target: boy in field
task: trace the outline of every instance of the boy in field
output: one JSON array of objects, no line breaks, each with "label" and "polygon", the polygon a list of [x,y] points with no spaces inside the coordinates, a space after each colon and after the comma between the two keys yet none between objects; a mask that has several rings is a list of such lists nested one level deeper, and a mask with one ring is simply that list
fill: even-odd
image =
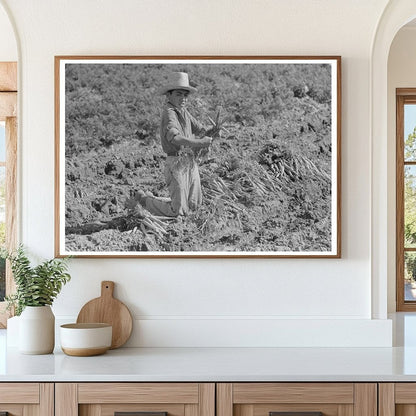
[{"label": "boy in field", "polygon": [[198,91],[189,84],[188,74],[183,72],[175,72],[169,75],[168,83],[159,90],[159,94],[167,96],[161,119],[160,132],[162,149],[167,155],[164,173],[167,186],[169,190],[170,198],[162,198],[147,194],[140,190],[134,195],[133,205],[138,202],[153,214],[158,216],[175,217],[188,214],[188,212],[196,209],[202,203],[202,195],[199,171],[195,155],[200,149],[209,149],[213,139],[207,135],[216,132],[214,127],[208,132],[189,112],[186,107],[188,95]]}]

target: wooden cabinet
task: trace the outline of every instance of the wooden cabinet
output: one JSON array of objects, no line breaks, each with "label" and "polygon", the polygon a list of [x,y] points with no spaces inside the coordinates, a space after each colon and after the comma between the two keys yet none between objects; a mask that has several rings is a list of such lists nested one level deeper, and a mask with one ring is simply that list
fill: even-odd
[{"label": "wooden cabinet", "polygon": [[325,416],[377,416],[377,383],[218,383],[217,388],[216,402],[217,408],[217,416],[276,416],[285,415],[301,416],[305,415],[316,416],[320,415]]},{"label": "wooden cabinet", "polygon": [[130,383],[124,382],[122,383],[56,383],[55,388],[55,416],[113,416],[117,413],[126,412],[134,416],[134,412],[144,412],[140,416],[155,416],[155,412],[162,415],[165,411],[167,416],[215,416],[215,383]]},{"label": "wooden cabinet", "polygon": [[327,416],[416,416],[416,383],[340,383],[336,382],[322,383],[182,383],[142,383],[130,382],[108,383],[88,383],[0,383],[0,416],[5,412],[9,416],[111,416],[120,415],[161,416]]},{"label": "wooden cabinet", "polygon": [[55,416],[112,416],[124,413],[130,416],[135,414],[157,416],[277,416],[283,415],[304,416],[377,416],[377,408],[378,388],[376,383],[209,383],[56,383],[55,388]]},{"label": "wooden cabinet", "polygon": [[0,383],[0,415],[17,416],[54,416],[54,385],[51,383]]},{"label": "wooden cabinet", "polygon": [[379,416],[416,416],[416,383],[379,383]]}]

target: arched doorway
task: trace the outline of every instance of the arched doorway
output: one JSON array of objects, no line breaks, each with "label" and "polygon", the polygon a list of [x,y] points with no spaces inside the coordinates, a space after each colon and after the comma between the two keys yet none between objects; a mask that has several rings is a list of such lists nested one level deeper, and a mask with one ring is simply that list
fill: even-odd
[{"label": "arched doorway", "polygon": [[[0,0],[0,37],[1,41],[0,46],[0,245],[5,247],[9,250],[16,246],[17,238],[17,133],[17,118],[18,114],[17,99],[17,72],[18,50],[14,29],[6,9],[4,3]],[[13,292],[14,286],[10,269],[6,264],[4,258],[0,258],[0,327],[6,326],[7,315],[5,311],[4,296]]]},{"label": "arched doorway", "polygon": [[385,319],[387,315],[387,301],[389,291],[393,290],[391,283],[392,271],[395,267],[395,235],[392,237],[392,221],[395,222],[395,194],[392,188],[391,175],[391,158],[389,157],[390,141],[388,130],[389,109],[388,102],[388,60],[390,48],[394,38],[401,28],[416,17],[416,3],[412,0],[399,0],[388,4],[380,20],[374,40],[372,52],[371,67],[371,110],[372,120],[371,124],[372,152],[371,166],[372,176],[372,191],[371,198],[372,204],[371,249],[372,261],[371,265],[372,271],[372,317],[378,319]]}]

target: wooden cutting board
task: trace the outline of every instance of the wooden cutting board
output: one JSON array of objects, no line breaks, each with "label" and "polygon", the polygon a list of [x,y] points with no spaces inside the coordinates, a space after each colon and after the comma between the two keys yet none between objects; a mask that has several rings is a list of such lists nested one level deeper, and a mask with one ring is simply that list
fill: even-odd
[{"label": "wooden cutting board", "polygon": [[132,330],[132,317],[127,307],[120,301],[113,297],[113,293],[115,284],[111,281],[103,281],[101,284],[101,296],[90,301],[85,304],[80,311],[77,318],[77,323],[107,323],[112,325],[112,340],[111,349],[117,348],[121,346],[127,341],[131,334]]}]

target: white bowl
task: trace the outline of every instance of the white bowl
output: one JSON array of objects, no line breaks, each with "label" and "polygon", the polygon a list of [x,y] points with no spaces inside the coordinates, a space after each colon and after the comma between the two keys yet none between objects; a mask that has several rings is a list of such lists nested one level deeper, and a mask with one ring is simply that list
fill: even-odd
[{"label": "white bowl", "polygon": [[102,323],[72,323],[70,324],[65,324],[60,326],[60,336],[61,348],[65,354],[75,356],[89,356],[102,354],[108,350],[111,346],[112,336],[112,327],[110,324]]}]

